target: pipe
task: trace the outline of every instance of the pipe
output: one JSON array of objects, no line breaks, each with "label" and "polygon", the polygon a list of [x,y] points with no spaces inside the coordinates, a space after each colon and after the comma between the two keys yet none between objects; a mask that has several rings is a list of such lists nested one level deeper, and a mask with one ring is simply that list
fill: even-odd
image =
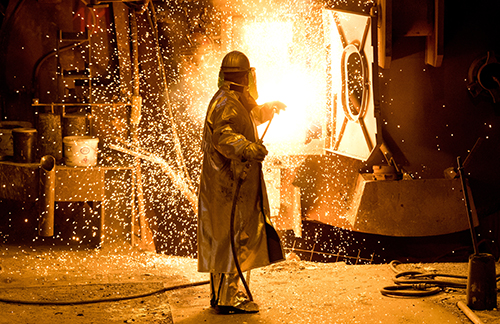
[{"label": "pipe", "polygon": [[[136,136],[136,131],[141,118],[142,102],[142,98],[140,95],[140,83],[139,64],[138,35],[138,30],[136,12],[132,10],[132,16],[130,22],[130,29],[132,41],[131,42],[132,47],[133,65],[133,92],[132,99],[131,114],[130,118],[133,129],[132,128],[133,137],[137,137]],[[137,141],[137,138],[133,139]]]},{"label": "pipe", "polygon": [[40,173],[40,187],[41,197],[40,202],[42,207],[39,221],[38,232],[40,236],[49,237],[54,236],[54,219],[55,197],[55,189],[56,177],[55,170],[56,162],[54,157],[50,155],[46,155],[41,158],[40,165],[41,166]]},{"label": "pipe", "polygon": [[474,249],[474,255],[477,255],[479,253],[478,248],[477,237],[474,226],[474,223],[470,206],[469,198],[468,193],[464,171],[464,169],[461,162],[461,158],[459,155],[457,158],[457,164],[460,177],[462,186],[463,193],[465,204],[467,211],[468,220]]},{"label": "pipe", "polygon": [[[133,84],[133,89],[131,115],[131,130],[132,142],[137,146],[139,142],[138,135],[138,128],[141,117],[142,101],[140,94],[139,58],[138,43],[138,31],[136,11],[132,9],[131,28],[133,58],[133,75],[134,79]],[[141,242],[144,248],[155,250],[153,235],[146,221],[145,210],[145,205],[142,181],[141,162],[139,157],[135,157],[134,162],[134,167],[136,186],[137,203],[141,238]]]},{"label": "pipe", "polygon": [[484,324],[484,323],[464,302],[460,301],[456,303],[458,304],[457,305],[470,320],[475,324]]}]

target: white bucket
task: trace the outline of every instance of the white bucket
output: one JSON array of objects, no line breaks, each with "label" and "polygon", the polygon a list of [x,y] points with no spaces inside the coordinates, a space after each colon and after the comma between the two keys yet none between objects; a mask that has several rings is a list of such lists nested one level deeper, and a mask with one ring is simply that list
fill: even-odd
[{"label": "white bucket", "polygon": [[69,166],[95,166],[97,163],[97,157],[98,145],[99,139],[88,136],[67,136],[63,138],[64,150],[64,156],[65,164]]}]

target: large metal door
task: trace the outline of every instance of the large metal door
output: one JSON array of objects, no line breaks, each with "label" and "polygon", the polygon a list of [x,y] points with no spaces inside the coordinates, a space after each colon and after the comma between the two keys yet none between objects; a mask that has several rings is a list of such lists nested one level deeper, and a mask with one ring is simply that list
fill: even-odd
[{"label": "large metal door", "polygon": [[323,14],[325,31],[325,40],[327,60],[328,79],[327,94],[329,101],[329,113],[328,120],[330,139],[327,149],[336,153],[361,160],[366,161],[376,146],[377,124],[374,109],[373,70],[374,53],[376,49],[372,43],[372,17],[364,14],[325,9]]}]

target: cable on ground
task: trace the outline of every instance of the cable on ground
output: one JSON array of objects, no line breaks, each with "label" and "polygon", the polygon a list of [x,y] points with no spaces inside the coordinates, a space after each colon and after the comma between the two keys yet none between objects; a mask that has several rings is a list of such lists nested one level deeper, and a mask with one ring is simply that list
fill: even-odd
[{"label": "cable on ground", "polygon": [[[70,301],[39,301],[19,300],[4,298],[0,298],[0,302],[15,304],[34,305],[46,306],[51,305],[63,306],[64,305],[74,305],[91,304],[107,302],[112,302],[135,299],[147,297],[157,294],[164,293],[164,292],[174,290],[192,287],[208,284],[211,282],[209,281],[200,281],[191,283],[177,285],[166,287],[147,293],[129,296],[125,296],[109,298],[104,298],[92,300]],[[50,286],[45,286],[42,288],[50,288]]]},{"label": "cable on ground", "polygon": [[[396,266],[402,263],[396,260],[392,260],[389,265],[390,267],[396,274],[393,280],[396,285],[384,287],[381,290],[382,295],[390,297],[400,296],[407,297],[418,297],[434,295],[438,293],[447,287],[465,289],[467,285],[463,280],[467,280],[467,276],[463,276],[451,274],[439,273],[424,273],[416,271],[398,271]],[[462,280],[463,281],[437,280],[436,277],[445,278],[453,278]]]}]

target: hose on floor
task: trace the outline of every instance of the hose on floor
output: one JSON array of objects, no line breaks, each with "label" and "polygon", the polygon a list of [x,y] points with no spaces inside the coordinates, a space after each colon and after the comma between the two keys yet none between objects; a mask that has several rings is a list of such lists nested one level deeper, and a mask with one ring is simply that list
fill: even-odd
[{"label": "hose on floor", "polygon": [[[416,271],[399,271],[396,266],[402,263],[396,260],[392,260],[389,265],[390,267],[396,274],[393,280],[396,285],[391,286],[387,286],[381,289],[382,295],[390,297],[418,297],[434,295],[438,293],[447,287],[465,289],[467,285],[463,280],[467,280],[467,276],[463,276],[451,274],[439,273],[424,273]],[[437,280],[436,277],[443,278],[452,278],[462,280],[460,281],[443,280],[441,279]]]},{"label": "hose on floor", "polygon": [[[107,302],[112,302],[135,299],[147,297],[157,294],[164,293],[164,292],[174,290],[192,287],[204,285],[210,283],[210,281],[201,281],[190,283],[177,285],[166,287],[147,293],[129,296],[125,296],[108,298],[104,298],[91,300],[69,301],[39,301],[19,300],[4,298],[0,297],[0,302],[15,304],[34,305],[47,306],[51,305],[54,306],[74,305],[91,304]],[[49,288],[55,286],[48,286],[42,288]]]}]

